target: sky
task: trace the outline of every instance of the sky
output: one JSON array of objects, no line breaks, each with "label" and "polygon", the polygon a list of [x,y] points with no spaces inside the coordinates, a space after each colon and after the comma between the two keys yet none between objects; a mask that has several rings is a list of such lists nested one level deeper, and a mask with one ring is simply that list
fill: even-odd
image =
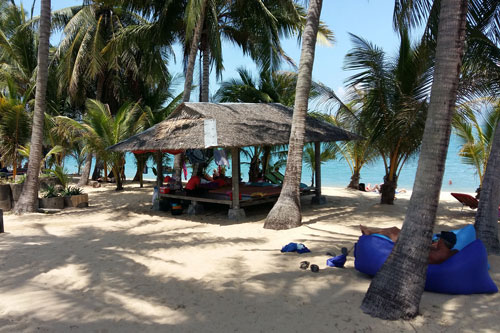
[{"label": "sky", "polygon": [[[344,82],[353,73],[343,70],[344,57],[352,46],[349,35],[351,33],[362,37],[382,48],[390,55],[396,52],[399,40],[392,27],[392,16],[394,1],[390,0],[323,0],[321,19],[335,33],[335,41],[331,47],[317,45],[315,61],[313,71],[313,80],[318,81],[333,89],[342,97],[344,90]],[[258,79],[258,71],[250,58],[243,56],[241,51],[230,43],[226,41],[223,45],[223,53],[225,70],[221,79],[226,80],[238,77],[236,69],[241,66],[254,72],[254,77]],[[295,39],[283,40],[283,47],[285,51],[298,65],[300,60],[300,46]],[[174,47],[178,64],[169,64],[169,69],[172,74],[182,74],[182,59],[181,46]],[[80,5],[83,0],[52,0],[52,9],[55,10],[74,5]],[[213,72],[211,76],[210,93],[214,95],[219,85]],[[21,1],[27,10],[31,9],[32,0],[16,1],[18,5]],[[39,5],[41,0],[36,0],[35,15],[39,15]],[[55,44],[61,35],[54,35],[51,40]],[[197,93],[193,92],[191,101],[197,101]],[[182,91],[182,80],[179,85],[177,90]],[[283,67],[284,71],[289,69],[288,65]],[[195,72],[195,85],[198,78]]]}]

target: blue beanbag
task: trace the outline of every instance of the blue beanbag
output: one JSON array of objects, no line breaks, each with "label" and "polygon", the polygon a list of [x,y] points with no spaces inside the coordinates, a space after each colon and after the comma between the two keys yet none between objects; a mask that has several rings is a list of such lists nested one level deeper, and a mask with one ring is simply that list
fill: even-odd
[{"label": "blue beanbag", "polygon": [[482,242],[478,238],[460,251],[439,265],[432,264],[428,265],[427,276],[425,290],[429,291],[452,294],[498,293],[498,288],[489,276],[488,269],[487,252]]},{"label": "blue beanbag", "polygon": [[[441,264],[428,266],[427,276],[425,290],[436,292],[454,294],[494,293],[498,292],[498,288],[491,279],[488,273],[487,251],[480,240],[475,240],[456,254]],[[378,272],[391,252],[394,245],[392,241],[371,235],[363,235],[359,239],[355,246],[354,252],[355,260],[355,268],[361,272],[373,276]]]}]

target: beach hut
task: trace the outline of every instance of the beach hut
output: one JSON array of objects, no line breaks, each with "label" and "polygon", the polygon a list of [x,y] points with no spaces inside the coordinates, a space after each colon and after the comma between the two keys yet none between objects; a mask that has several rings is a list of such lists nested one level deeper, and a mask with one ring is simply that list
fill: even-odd
[{"label": "beach hut", "polygon": [[[126,152],[133,151],[157,151],[219,148],[230,149],[232,157],[232,179],[231,198],[186,198],[195,201],[222,203],[230,206],[229,217],[237,219],[245,214],[241,206],[260,203],[266,200],[276,200],[276,195],[272,198],[260,198],[252,200],[240,200],[239,175],[240,164],[239,155],[241,147],[266,145],[268,146],[288,144],[291,130],[293,110],[280,104],[267,103],[181,103],[169,117],[162,122],[109,148],[110,150]],[[316,158],[319,159],[321,142],[329,142],[345,140],[360,139],[359,136],[334,126],[326,122],[307,116],[305,132],[305,143],[314,142]],[[316,181],[313,202],[319,203],[323,200],[321,196],[321,176],[320,163],[316,163]],[[181,196],[173,194],[161,195],[172,198],[180,198]]]}]

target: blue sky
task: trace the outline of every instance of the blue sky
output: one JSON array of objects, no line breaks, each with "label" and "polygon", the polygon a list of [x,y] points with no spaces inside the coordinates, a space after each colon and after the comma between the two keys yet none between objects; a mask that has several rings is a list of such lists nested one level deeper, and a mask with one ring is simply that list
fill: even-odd
[{"label": "blue sky", "polygon": [[[397,51],[398,38],[392,27],[392,14],[394,2],[390,0],[324,0],[321,18],[335,34],[335,43],[330,47],[318,45],[316,51],[316,55],[313,73],[313,79],[322,82],[342,95],[345,79],[352,74],[342,69],[345,55],[352,46],[348,33],[352,33],[361,36],[384,49],[390,55]],[[258,73],[250,58],[242,56],[240,50],[229,43],[225,43],[223,47],[224,65],[225,69],[222,79],[226,80],[237,76],[235,68],[244,67],[253,70],[257,79]],[[295,38],[283,41],[284,49],[294,60],[298,66],[300,57],[300,46]],[[52,9],[54,10],[83,3],[81,0],[52,0]],[[169,66],[171,73],[182,73],[182,65],[180,62]],[[211,76],[211,94],[214,94],[218,86],[215,76]],[[32,1],[22,1],[26,9],[31,8]],[[176,47],[176,58],[181,61],[180,47]],[[38,15],[40,0],[36,0],[35,15]],[[192,96],[192,101],[198,100],[196,91]],[[21,2],[16,0],[17,5]],[[283,69],[288,69],[285,65]]]}]

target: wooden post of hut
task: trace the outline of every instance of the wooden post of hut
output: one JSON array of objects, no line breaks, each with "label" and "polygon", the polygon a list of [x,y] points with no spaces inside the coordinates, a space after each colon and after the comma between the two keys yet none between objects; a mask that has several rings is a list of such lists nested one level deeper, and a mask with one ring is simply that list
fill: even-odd
[{"label": "wooden post of hut", "polygon": [[240,153],[239,148],[235,147],[232,150],[232,206],[228,212],[228,218],[232,220],[239,220],[245,218],[245,214],[244,209],[240,208],[240,201],[239,196],[240,198],[239,185],[239,167],[240,163],[239,154]]},{"label": "wooden post of hut", "polygon": [[311,203],[314,204],[324,204],[326,203],[326,199],[325,197],[321,195],[321,142],[314,142],[315,148],[315,196],[311,199]]}]

